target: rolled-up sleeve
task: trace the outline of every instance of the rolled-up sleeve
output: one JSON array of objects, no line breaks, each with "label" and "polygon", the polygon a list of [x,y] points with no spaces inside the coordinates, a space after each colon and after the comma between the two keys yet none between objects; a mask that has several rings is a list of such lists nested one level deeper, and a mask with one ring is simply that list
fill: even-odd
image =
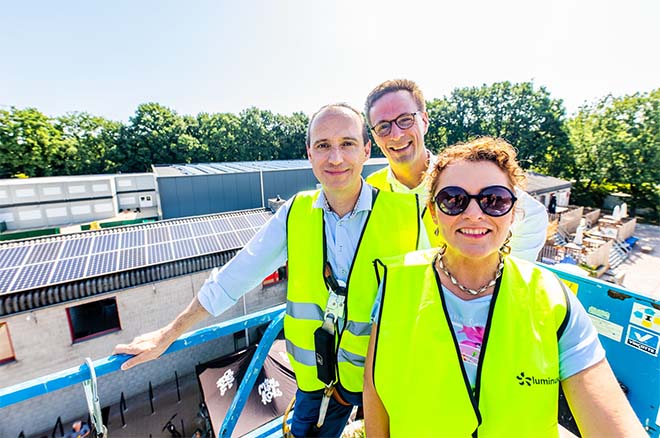
[{"label": "rolled-up sleeve", "polygon": [[227,263],[221,267],[214,269],[201,288],[198,294],[198,300],[207,312],[215,316],[219,315],[231,307],[242,296],[260,284],[266,276],[271,274],[287,261],[287,235],[286,220],[293,198],[291,198],[282,206],[241,250]]}]

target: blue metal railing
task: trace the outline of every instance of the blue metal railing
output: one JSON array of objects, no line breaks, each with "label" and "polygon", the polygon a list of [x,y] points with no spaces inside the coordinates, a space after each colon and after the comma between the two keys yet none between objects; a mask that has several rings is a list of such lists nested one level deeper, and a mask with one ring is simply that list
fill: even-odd
[{"label": "blue metal railing", "polygon": [[[84,365],[37,378],[15,385],[0,389],[0,409],[20,402],[74,385],[90,379],[89,369]],[[207,342],[249,328],[270,322],[278,318],[284,311],[284,304],[275,307],[217,324],[188,333],[175,341],[166,351],[164,355]],[[120,370],[121,365],[132,356],[126,355],[113,355],[93,362],[97,377]]]},{"label": "blue metal railing", "polygon": [[[638,294],[616,285],[562,270],[555,266],[542,265],[554,272],[569,285],[592,318],[600,334],[600,339],[613,370],[620,382],[628,388],[627,398],[651,437],[660,437],[660,393],[648,389],[660,387],[660,359],[658,354],[660,331],[660,301]],[[260,343],[219,431],[219,437],[231,436],[270,347],[283,325],[284,305],[275,307],[188,333],[173,343],[164,354],[168,354],[255,326],[270,323]],[[0,389],[0,408],[89,380],[90,374],[86,364],[9,387]],[[121,365],[130,356],[120,355],[99,359],[93,363],[98,377],[119,370]],[[641,330],[648,335],[633,337]]]}]

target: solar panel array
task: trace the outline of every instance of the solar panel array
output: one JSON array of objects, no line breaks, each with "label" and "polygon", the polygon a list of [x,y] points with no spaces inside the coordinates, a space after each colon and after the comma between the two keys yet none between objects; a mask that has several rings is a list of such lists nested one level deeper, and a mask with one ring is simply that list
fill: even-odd
[{"label": "solar panel array", "polygon": [[52,238],[22,241],[0,245],[0,294],[26,290],[179,260],[235,249],[242,248],[272,215],[269,210],[262,209],[235,213],[220,214],[195,218],[164,221],[141,225],[59,236]]}]

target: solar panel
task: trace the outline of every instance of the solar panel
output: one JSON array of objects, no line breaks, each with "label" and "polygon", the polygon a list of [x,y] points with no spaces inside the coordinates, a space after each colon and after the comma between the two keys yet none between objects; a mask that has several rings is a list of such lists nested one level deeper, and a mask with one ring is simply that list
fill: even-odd
[{"label": "solar panel", "polygon": [[88,233],[29,240],[6,244],[0,243],[0,294],[40,287],[152,265],[241,248],[273,214],[265,210],[255,210],[242,213],[208,216],[192,219],[181,219],[121,229],[97,231]]},{"label": "solar panel", "polygon": [[235,216],[231,217],[231,216],[227,218],[235,230],[250,228],[252,227],[250,223],[248,221],[244,216]]},{"label": "solar panel", "polygon": [[23,266],[14,283],[10,290],[14,291],[41,286],[48,284],[49,276],[56,262],[49,262],[33,265]]},{"label": "solar panel", "polygon": [[229,249],[233,249],[241,247],[241,243],[239,239],[235,233],[224,233],[216,235],[216,236],[223,248]]},{"label": "solar panel", "polygon": [[136,247],[144,245],[144,230],[137,230],[139,231],[134,231],[123,233],[121,235],[121,248],[129,248]]},{"label": "solar panel", "polygon": [[93,252],[96,253],[115,250],[118,248],[119,239],[118,238],[118,234],[112,233],[114,234],[107,234],[97,235],[94,237]]},{"label": "solar panel", "polygon": [[70,239],[64,241],[64,247],[60,256],[61,258],[65,258],[84,255],[88,254],[91,247],[92,237],[80,237],[82,238]]},{"label": "solar panel", "polygon": [[267,221],[271,216],[272,215],[258,214],[254,214],[256,215],[247,216],[246,219],[250,225],[250,226],[254,227],[259,228],[264,225]]},{"label": "solar panel", "polygon": [[193,257],[191,256],[197,255],[197,251],[193,240],[179,240],[173,242],[175,255],[177,259]]},{"label": "solar panel", "polygon": [[0,250],[0,268],[5,268],[22,265],[25,257],[30,249],[30,247],[26,246],[16,247],[4,249]]},{"label": "solar panel", "polygon": [[202,254],[207,254],[217,252],[222,250],[222,248],[214,236],[205,236],[196,239],[197,245],[200,250]]},{"label": "solar panel", "polygon": [[36,263],[46,261],[55,260],[58,256],[59,251],[62,246],[63,241],[57,241],[35,245],[29,257],[29,263]]},{"label": "solar panel", "polygon": [[204,236],[213,234],[214,232],[209,223],[205,222],[194,222],[190,224],[190,225],[192,229],[195,236]]},{"label": "solar panel", "polygon": [[119,256],[119,269],[124,270],[133,269],[145,265],[145,251],[143,246],[138,248],[132,248],[120,251]]},{"label": "solar panel", "polygon": [[80,257],[65,259],[58,261],[52,276],[51,281],[53,283],[58,283],[75,279],[82,278],[88,257],[84,257]]},{"label": "solar panel", "polygon": [[222,233],[232,231],[233,229],[230,224],[228,220],[224,219],[218,219],[210,221],[210,223],[212,227],[216,233]]},{"label": "solar panel", "polygon": [[87,270],[86,276],[95,276],[111,272],[116,271],[116,252],[108,252],[110,253],[95,254],[91,256]]},{"label": "solar panel", "polygon": [[20,268],[9,268],[0,270],[0,293],[7,292],[11,283],[19,269]]},{"label": "solar panel", "polygon": [[182,224],[178,225],[173,225],[170,229],[172,233],[172,235],[175,240],[184,239],[192,237],[192,233],[188,224]]},{"label": "solar panel", "polygon": [[169,243],[160,244],[152,245],[147,246],[147,264],[154,264],[163,263],[174,259],[171,248]]},{"label": "solar panel", "polygon": [[236,232],[236,234],[242,246],[246,244],[254,235],[256,232],[252,229],[248,229],[246,230],[240,230]]},{"label": "solar panel", "polygon": [[163,226],[159,226],[159,227],[148,229],[146,233],[147,241],[146,243],[152,244],[153,243],[157,243],[166,242],[170,240],[169,233],[167,227]]}]

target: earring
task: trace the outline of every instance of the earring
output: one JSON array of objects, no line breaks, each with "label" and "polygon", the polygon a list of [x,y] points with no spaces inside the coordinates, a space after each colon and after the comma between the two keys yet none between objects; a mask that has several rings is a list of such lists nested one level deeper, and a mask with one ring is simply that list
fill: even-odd
[{"label": "earring", "polygon": [[509,229],[507,237],[500,248],[499,251],[502,255],[509,255],[511,252],[511,248],[509,244],[512,237],[512,233]]},{"label": "earring", "polygon": [[439,227],[436,227],[434,231],[434,235],[437,236],[439,235]]}]

